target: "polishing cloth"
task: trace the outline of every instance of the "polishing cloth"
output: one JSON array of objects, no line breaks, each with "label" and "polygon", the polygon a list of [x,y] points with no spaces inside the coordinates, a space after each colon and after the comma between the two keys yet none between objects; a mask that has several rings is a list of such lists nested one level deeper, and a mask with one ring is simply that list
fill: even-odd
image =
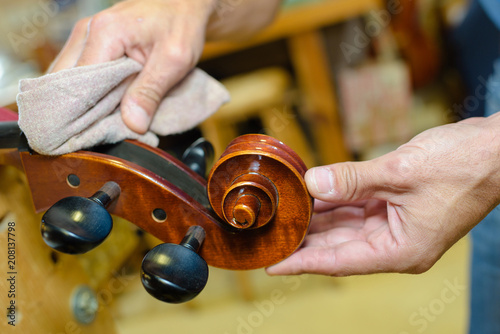
[{"label": "polishing cloth", "polygon": [[127,127],[121,118],[120,102],[131,81],[127,78],[141,71],[144,66],[130,58],[124,57],[114,61],[93,65],[76,67],[49,74],[35,79],[20,80],[17,101],[19,112],[19,126],[28,139],[28,143],[33,150],[43,155],[59,155],[103,144],[115,143],[127,139],[136,139],[156,147],[159,141],[157,134],[162,136],[183,132],[194,127],[214,113],[221,105],[229,100],[229,94],[223,85],[198,68],[194,69],[163,98],[153,119],[148,132],[142,135],[134,132]]}]

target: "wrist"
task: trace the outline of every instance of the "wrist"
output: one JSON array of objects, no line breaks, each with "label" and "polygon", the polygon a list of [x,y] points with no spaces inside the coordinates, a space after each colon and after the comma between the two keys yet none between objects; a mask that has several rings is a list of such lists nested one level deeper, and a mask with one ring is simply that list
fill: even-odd
[{"label": "wrist", "polygon": [[212,11],[207,24],[206,37],[207,40],[242,40],[251,36],[271,23],[278,12],[281,4],[281,0],[242,0],[238,1],[232,0],[216,0],[213,4]]},{"label": "wrist", "polygon": [[[484,143],[489,149],[490,154],[488,154],[488,158],[490,158],[491,167],[493,170],[492,177],[492,181],[495,185],[496,189],[500,189],[500,112],[499,112],[486,118],[485,120],[487,123],[488,131],[487,142]],[[496,191],[496,204],[500,204],[500,191]]]}]

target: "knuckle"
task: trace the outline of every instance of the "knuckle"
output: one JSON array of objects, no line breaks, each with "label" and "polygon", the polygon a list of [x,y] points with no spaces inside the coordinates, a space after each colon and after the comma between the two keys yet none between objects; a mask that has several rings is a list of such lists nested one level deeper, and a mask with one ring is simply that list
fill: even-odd
[{"label": "knuckle", "polygon": [[100,32],[108,27],[115,21],[114,14],[111,13],[107,11],[103,11],[96,14],[90,19],[89,26],[89,30],[94,31],[98,31]]},{"label": "knuckle", "polygon": [[73,29],[73,34],[77,35],[81,35],[85,34],[88,28],[89,23],[91,20],[90,16],[77,21]]},{"label": "knuckle", "polygon": [[191,48],[184,44],[174,44],[168,46],[165,51],[165,55],[169,63],[180,68],[191,68],[195,66],[197,59],[193,52]]},{"label": "knuckle", "polygon": [[339,176],[334,178],[336,180],[342,180],[342,182],[336,182],[335,187],[343,194],[345,199],[348,201],[356,200],[356,198],[358,191],[359,179],[359,175],[356,169],[352,163],[346,162],[344,166],[346,168],[342,168]]},{"label": "knuckle", "polygon": [[136,99],[142,102],[144,102],[148,104],[158,104],[163,96],[161,89],[156,85],[146,83],[136,88],[135,93]]},{"label": "knuckle", "polygon": [[386,166],[392,177],[395,184],[400,184],[405,179],[412,173],[413,165],[409,159],[407,159],[407,156],[400,155],[396,155],[387,161]]},{"label": "knuckle", "polygon": [[417,173],[419,173],[423,167],[422,163],[425,159],[422,152],[398,152],[397,154],[393,154],[386,160],[382,166],[389,182],[386,186],[395,189],[405,189],[409,186],[409,181],[415,178]]}]

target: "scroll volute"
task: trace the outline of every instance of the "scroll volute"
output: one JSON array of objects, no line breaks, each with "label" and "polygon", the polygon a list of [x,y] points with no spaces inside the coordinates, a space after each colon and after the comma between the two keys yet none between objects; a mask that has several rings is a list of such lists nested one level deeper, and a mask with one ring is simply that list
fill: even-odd
[{"label": "scroll volute", "polygon": [[303,178],[307,167],[298,156],[287,146],[274,138],[263,135],[253,134],[239,137],[232,141],[213,168],[208,178],[208,193],[210,202],[216,214],[235,230],[253,230],[265,227],[276,230],[276,234],[283,233],[288,234],[287,229],[293,229],[294,221],[302,221],[301,226],[296,227],[301,230],[306,231],[312,211],[312,200],[307,191]]}]

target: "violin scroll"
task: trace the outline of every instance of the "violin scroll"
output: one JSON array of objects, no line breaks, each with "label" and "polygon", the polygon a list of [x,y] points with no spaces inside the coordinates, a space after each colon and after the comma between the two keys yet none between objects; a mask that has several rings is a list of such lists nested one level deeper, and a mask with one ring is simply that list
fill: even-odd
[{"label": "violin scroll", "polygon": [[[292,212],[294,206],[307,213],[303,223],[308,224],[311,212],[312,201],[307,192],[303,178],[306,167],[300,158],[288,146],[273,138],[265,135],[253,134],[239,137],[229,144],[226,150],[212,169],[208,179],[207,191],[212,208],[223,221],[233,228],[240,230],[260,228],[276,220],[273,224],[288,224],[283,221],[286,212]],[[280,214],[276,217],[279,208]]]}]

